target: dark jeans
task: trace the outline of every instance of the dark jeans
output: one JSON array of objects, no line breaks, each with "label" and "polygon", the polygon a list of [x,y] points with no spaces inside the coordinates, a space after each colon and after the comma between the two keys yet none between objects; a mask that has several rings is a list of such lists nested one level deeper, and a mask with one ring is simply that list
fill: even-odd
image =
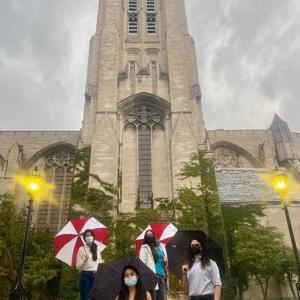
[{"label": "dark jeans", "polygon": [[95,274],[94,272],[86,271],[81,271],[80,276],[80,294],[81,300],[88,300],[89,298],[89,294],[93,284],[95,276]]},{"label": "dark jeans", "polygon": [[190,299],[193,300],[214,300],[214,295],[212,294],[208,294],[210,295],[195,296],[191,296]]},{"label": "dark jeans", "polygon": [[166,300],[166,285],[165,278],[161,277],[158,284],[159,288],[158,290],[154,290],[152,294],[152,300]]}]

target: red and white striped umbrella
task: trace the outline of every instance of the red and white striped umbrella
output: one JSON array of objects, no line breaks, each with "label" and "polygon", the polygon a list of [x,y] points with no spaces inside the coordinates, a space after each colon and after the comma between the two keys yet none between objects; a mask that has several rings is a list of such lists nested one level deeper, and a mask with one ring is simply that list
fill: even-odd
[{"label": "red and white striped umbrella", "polygon": [[90,229],[94,231],[95,237],[95,242],[99,248],[101,252],[107,247],[108,241],[108,228],[92,217],[85,217],[87,218],[73,220],[69,221],[54,238],[54,245],[55,257],[69,265],[74,267],[76,264],[77,254],[80,247],[84,245],[83,234],[85,230]]},{"label": "red and white striped umbrella", "polygon": [[147,230],[152,230],[158,241],[166,246],[171,240],[178,230],[172,223],[160,224],[155,223],[148,225],[148,226],[140,235],[136,240],[135,243],[135,248],[136,254],[138,254],[143,243],[144,236]]}]

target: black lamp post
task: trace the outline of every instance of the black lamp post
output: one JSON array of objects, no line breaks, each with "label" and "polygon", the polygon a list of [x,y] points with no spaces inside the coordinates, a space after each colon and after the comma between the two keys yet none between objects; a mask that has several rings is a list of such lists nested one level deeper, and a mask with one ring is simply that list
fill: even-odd
[{"label": "black lamp post", "polygon": [[276,169],[275,175],[273,179],[273,186],[280,196],[281,200],[283,204],[283,208],[285,213],[287,223],[290,237],[294,254],[297,266],[298,280],[296,284],[296,288],[298,297],[299,300],[300,298],[300,268],[299,257],[297,248],[294,234],[291,222],[288,208],[289,202],[287,195],[288,183],[288,179],[287,174],[281,171],[277,170]]},{"label": "black lamp post", "polygon": [[31,224],[32,216],[32,210],[33,200],[39,191],[41,186],[41,180],[36,167],[31,174],[27,176],[26,181],[26,190],[29,197],[29,204],[27,208],[27,215],[26,226],[23,241],[20,266],[17,271],[17,275],[15,287],[11,289],[9,300],[26,300],[26,290],[24,286],[23,279],[23,273],[24,267],[27,248],[28,238]]}]

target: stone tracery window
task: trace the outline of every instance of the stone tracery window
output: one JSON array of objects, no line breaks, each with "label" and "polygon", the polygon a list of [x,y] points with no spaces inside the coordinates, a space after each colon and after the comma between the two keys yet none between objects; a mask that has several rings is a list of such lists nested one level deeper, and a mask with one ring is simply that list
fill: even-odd
[{"label": "stone tracery window", "polygon": [[226,148],[220,147],[215,150],[214,151],[214,156],[215,160],[214,161],[215,167],[235,168],[239,168],[239,159],[236,153]]},{"label": "stone tracery window", "polygon": [[55,188],[50,193],[47,197],[49,200],[41,203],[39,207],[37,222],[37,227],[40,228],[48,229],[52,232],[56,232],[65,224],[67,217],[71,187],[73,177],[74,159],[74,154],[69,150],[63,149],[59,149],[52,152],[45,157],[45,167],[44,172],[46,181],[53,184]]},{"label": "stone tracery window", "polygon": [[252,163],[245,157],[241,154],[234,151],[228,148],[224,147],[219,147],[215,149],[214,150],[214,164],[216,168],[250,168],[254,167]]},{"label": "stone tracery window", "polygon": [[138,105],[125,111],[125,117],[126,121],[125,126],[128,124],[135,124],[133,125],[138,126],[141,124],[146,124],[150,126],[150,127],[158,124],[163,125],[164,125],[164,120],[163,122],[164,117],[164,113],[161,111],[151,106],[146,104],[141,104],[143,105]]},{"label": "stone tracery window", "polygon": [[164,113],[158,109],[146,104],[137,105],[126,110],[124,114],[125,118],[125,128],[134,126],[137,130],[138,148],[138,189],[139,203],[141,208],[151,208],[153,195],[152,194],[152,163],[151,154],[152,132],[153,129],[158,127],[160,128],[164,128]]}]

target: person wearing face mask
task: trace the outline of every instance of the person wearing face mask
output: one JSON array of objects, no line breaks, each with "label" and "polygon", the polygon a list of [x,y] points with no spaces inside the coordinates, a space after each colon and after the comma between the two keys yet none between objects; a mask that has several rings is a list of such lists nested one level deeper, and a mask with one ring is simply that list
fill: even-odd
[{"label": "person wearing face mask", "polygon": [[143,244],[139,253],[139,257],[143,262],[146,265],[155,273],[160,277],[159,282],[152,294],[153,300],[166,300],[166,280],[167,274],[166,270],[167,262],[167,255],[165,247],[157,241],[155,236],[152,230],[147,230],[145,233]]},{"label": "person wearing face mask", "polygon": [[98,245],[94,242],[95,236],[93,230],[88,229],[83,233],[83,237],[85,244],[79,248],[77,256],[76,267],[80,272],[80,294],[81,300],[88,300],[90,291],[92,287],[94,280],[95,274],[98,268],[98,264],[102,262],[101,253],[97,246]]},{"label": "person wearing face mask", "polygon": [[146,291],[146,289],[142,286],[140,278],[138,271],[135,267],[131,266],[127,266],[123,269],[121,277],[122,287],[120,293],[116,296],[115,300],[152,300],[150,293]]},{"label": "person wearing face mask", "polygon": [[216,262],[208,258],[204,242],[200,240],[192,240],[190,247],[190,256],[189,265],[182,265],[182,281],[184,287],[188,288],[189,294],[191,300],[221,300],[221,291],[222,285],[219,270]]}]

